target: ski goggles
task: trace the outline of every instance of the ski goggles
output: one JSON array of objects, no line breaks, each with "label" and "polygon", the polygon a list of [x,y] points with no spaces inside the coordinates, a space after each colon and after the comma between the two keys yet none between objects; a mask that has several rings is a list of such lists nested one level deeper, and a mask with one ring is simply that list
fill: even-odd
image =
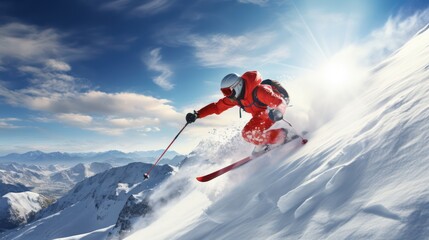
[{"label": "ski goggles", "polygon": [[221,88],[221,91],[225,97],[229,97],[233,95],[235,90],[231,87],[226,87],[228,88]]},{"label": "ski goggles", "polygon": [[239,80],[234,83],[234,84],[229,87],[221,88],[221,91],[225,97],[231,97],[236,94],[234,89],[240,82],[240,80]]}]

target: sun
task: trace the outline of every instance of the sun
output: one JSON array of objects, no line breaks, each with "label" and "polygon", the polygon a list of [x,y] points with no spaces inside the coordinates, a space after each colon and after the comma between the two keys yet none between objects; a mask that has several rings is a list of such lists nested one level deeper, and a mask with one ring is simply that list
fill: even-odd
[{"label": "sun", "polygon": [[334,60],[330,60],[326,64],[322,66],[322,77],[325,83],[329,85],[330,87],[337,88],[341,87],[347,84],[351,77],[350,74],[350,68],[347,64],[347,63]]}]

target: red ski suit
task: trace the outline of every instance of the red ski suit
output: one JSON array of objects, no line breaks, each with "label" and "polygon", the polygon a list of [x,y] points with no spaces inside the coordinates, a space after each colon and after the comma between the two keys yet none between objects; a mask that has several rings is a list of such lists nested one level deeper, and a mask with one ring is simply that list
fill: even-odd
[{"label": "red ski suit", "polygon": [[[237,106],[243,107],[244,111],[252,114],[252,118],[245,126],[242,131],[242,136],[246,141],[256,145],[277,143],[283,137],[284,131],[280,129],[274,129],[266,131],[268,129],[275,123],[269,118],[266,106],[260,106],[254,103],[253,94],[254,89],[257,88],[256,93],[257,99],[272,108],[277,108],[284,113],[286,107],[281,96],[272,90],[271,86],[263,84],[261,86],[261,75],[256,71],[249,71],[240,76],[244,81],[244,94],[243,98],[239,100],[235,100],[225,97],[214,103],[209,104],[201,109],[197,113],[200,119],[212,114],[219,114],[232,107]],[[241,105],[237,102],[240,101]]]}]

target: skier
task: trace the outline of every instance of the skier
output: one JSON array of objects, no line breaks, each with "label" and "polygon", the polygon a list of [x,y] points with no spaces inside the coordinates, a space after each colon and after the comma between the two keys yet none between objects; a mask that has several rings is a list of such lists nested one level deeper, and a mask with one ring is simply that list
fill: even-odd
[{"label": "skier", "polygon": [[238,106],[242,109],[246,112],[252,114],[252,118],[245,126],[242,131],[242,136],[246,141],[255,145],[254,154],[267,150],[276,145],[284,144],[287,141],[288,133],[287,129],[283,128],[273,129],[268,129],[277,121],[282,120],[287,106],[285,99],[268,84],[261,84],[262,80],[260,73],[256,71],[249,71],[240,76],[234,73],[229,74],[224,77],[221,82],[221,91],[225,97],[215,103],[211,103],[197,111],[186,114],[186,119],[187,123],[193,123],[199,118],[203,118],[209,115],[215,114],[219,114],[232,107]]}]

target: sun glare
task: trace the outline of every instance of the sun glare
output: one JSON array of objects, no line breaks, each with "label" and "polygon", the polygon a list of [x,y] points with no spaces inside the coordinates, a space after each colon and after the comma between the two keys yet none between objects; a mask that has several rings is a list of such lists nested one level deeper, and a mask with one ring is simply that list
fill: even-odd
[{"label": "sun glare", "polygon": [[344,63],[339,62],[335,61],[330,61],[322,67],[322,76],[325,82],[331,86],[329,87],[340,87],[346,84],[349,78],[350,78],[349,74],[349,70],[346,64]]}]

